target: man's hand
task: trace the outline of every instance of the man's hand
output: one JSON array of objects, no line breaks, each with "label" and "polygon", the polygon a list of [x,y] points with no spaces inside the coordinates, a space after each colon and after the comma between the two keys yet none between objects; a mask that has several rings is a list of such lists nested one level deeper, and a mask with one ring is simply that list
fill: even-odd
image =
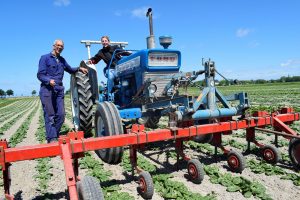
[{"label": "man's hand", "polygon": [[80,66],[79,71],[80,71],[85,74],[89,73],[88,72],[88,69],[81,67]]},{"label": "man's hand", "polygon": [[52,87],[54,87],[56,83],[55,82],[52,78],[49,83]]}]

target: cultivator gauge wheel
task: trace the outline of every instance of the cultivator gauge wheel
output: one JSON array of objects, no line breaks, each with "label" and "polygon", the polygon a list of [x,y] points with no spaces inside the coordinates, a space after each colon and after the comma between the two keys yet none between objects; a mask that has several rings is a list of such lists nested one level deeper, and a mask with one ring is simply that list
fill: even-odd
[{"label": "cultivator gauge wheel", "polygon": [[281,155],[278,149],[275,147],[271,145],[266,145],[261,148],[261,154],[264,160],[269,163],[271,164],[275,164],[279,162],[280,160],[281,162]]},{"label": "cultivator gauge wheel", "polygon": [[[123,127],[121,118],[118,110],[114,104],[110,102],[103,102],[98,105],[95,115],[95,133],[96,137],[103,137],[123,134]],[[96,154],[105,162],[109,164],[116,164],[120,163],[121,160],[123,155],[123,147],[116,147],[112,148],[98,150],[95,150]]]},{"label": "cultivator gauge wheel", "polygon": [[227,162],[229,167],[231,171],[239,173],[243,173],[241,172],[245,169],[246,163],[244,156],[240,153],[234,150],[230,150],[229,154],[228,152]]},{"label": "cultivator gauge wheel", "polygon": [[81,72],[76,72],[75,75],[71,75],[71,82],[70,86],[72,113],[73,117],[73,121],[75,128],[75,130],[79,130],[84,131],[85,135],[85,137],[89,137],[91,136],[93,112],[92,110],[93,106],[93,102],[91,90],[91,86],[89,82],[89,78],[88,75],[84,74]]},{"label": "cultivator gauge wheel", "polygon": [[190,179],[193,183],[200,184],[204,178],[205,172],[202,165],[199,160],[195,159],[191,159],[190,161],[189,159],[187,166],[188,174]]},{"label": "cultivator gauge wheel", "polygon": [[81,200],[104,200],[104,196],[99,182],[96,178],[89,176],[85,176],[83,179],[76,183],[77,190],[78,194],[78,199]]},{"label": "cultivator gauge wheel", "polygon": [[154,193],[154,187],[152,178],[149,172],[145,171],[143,171],[139,174],[138,179],[138,181],[139,185],[137,189],[139,194],[145,199],[151,199]]},{"label": "cultivator gauge wheel", "polygon": [[299,170],[300,170],[300,139],[294,138],[290,140],[289,149],[289,156],[291,161],[295,167],[296,168]]}]

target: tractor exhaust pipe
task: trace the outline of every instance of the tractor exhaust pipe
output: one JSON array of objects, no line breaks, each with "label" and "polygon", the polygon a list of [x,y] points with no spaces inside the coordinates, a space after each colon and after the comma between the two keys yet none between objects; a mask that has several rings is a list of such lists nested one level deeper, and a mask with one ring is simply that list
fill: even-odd
[{"label": "tractor exhaust pipe", "polygon": [[148,8],[148,10],[146,14],[146,17],[150,18],[149,19],[149,24],[150,36],[147,37],[147,49],[150,49],[155,48],[155,38],[153,32],[153,27],[152,12],[152,8]]}]

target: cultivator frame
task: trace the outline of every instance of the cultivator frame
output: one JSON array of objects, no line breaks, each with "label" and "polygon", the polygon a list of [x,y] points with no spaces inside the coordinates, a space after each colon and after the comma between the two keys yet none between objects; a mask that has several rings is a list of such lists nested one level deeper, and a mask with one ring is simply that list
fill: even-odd
[{"label": "cultivator frame", "polygon": [[[239,156],[234,154],[230,154],[231,151],[222,146],[222,135],[231,134],[233,130],[246,129],[246,139],[248,144],[253,143],[261,148],[266,145],[259,143],[255,140],[255,129],[266,130],[262,128],[269,125],[273,126],[276,131],[269,131],[277,135],[283,135],[286,139],[296,138],[300,138],[295,131],[288,127],[286,124],[290,124],[294,121],[300,120],[300,113],[296,113],[290,108],[284,108],[279,111],[270,115],[266,112],[262,111],[257,112],[251,117],[235,120],[230,119],[226,121],[222,120],[222,122],[200,125],[194,125],[181,128],[175,127],[167,129],[160,129],[146,132],[143,125],[134,124],[131,129],[127,129],[127,134],[103,137],[84,139],[84,132],[70,132],[65,136],[60,136],[57,143],[35,145],[29,146],[10,148],[6,140],[0,140],[0,163],[3,172],[4,190],[6,199],[15,199],[10,193],[10,186],[11,182],[9,169],[12,163],[17,161],[30,160],[40,158],[60,156],[63,161],[65,170],[66,181],[69,193],[70,199],[75,200],[79,199],[76,187],[76,182],[80,181],[78,166],[79,168],[78,158],[83,157],[85,152],[94,150],[118,147],[126,146],[130,146],[130,159],[133,171],[133,175],[135,170],[139,175],[145,172],[137,166],[137,151],[142,148],[145,144],[155,142],[169,140],[174,140],[177,157],[181,156],[183,160],[188,161],[188,172],[193,182],[197,183],[202,182],[194,176],[197,175],[197,162],[189,162],[194,160],[187,157],[183,152],[184,148],[183,141],[190,140],[196,136],[208,134],[213,134],[212,144],[217,148],[221,148],[225,155],[230,155],[227,160],[230,168],[234,171],[239,171],[235,168],[239,166]],[[149,180],[145,182],[143,178],[139,180],[140,194],[145,198],[153,195],[153,191],[148,191]],[[265,160],[272,159],[272,153],[269,148],[264,157]],[[296,147],[299,152],[300,148]],[[153,190],[153,186],[149,188]],[[282,131],[286,133],[278,132]]]}]

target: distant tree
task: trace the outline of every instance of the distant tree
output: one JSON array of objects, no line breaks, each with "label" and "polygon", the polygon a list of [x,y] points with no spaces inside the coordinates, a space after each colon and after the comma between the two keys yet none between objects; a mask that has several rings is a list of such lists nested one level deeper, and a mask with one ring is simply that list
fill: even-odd
[{"label": "distant tree", "polygon": [[300,81],[300,76],[293,76],[293,81],[296,81],[294,82],[299,81]]},{"label": "distant tree", "polygon": [[219,86],[224,86],[228,83],[227,82],[226,80],[222,80],[219,82]]},{"label": "distant tree", "polygon": [[4,90],[0,89],[0,96],[2,97],[6,95],[6,92]]},{"label": "distant tree", "polygon": [[14,94],[13,90],[10,89],[6,91],[6,94],[9,96],[13,96]]},{"label": "distant tree", "polygon": [[278,80],[281,82],[286,82],[286,78],[287,77],[283,76]]},{"label": "distant tree", "polygon": [[37,90],[33,90],[32,92],[32,96],[35,96],[37,92],[35,91]]},{"label": "distant tree", "polygon": [[263,84],[267,82],[266,80],[262,79],[258,79],[254,82],[257,84]]},{"label": "distant tree", "polygon": [[68,89],[67,91],[66,89],[65,95],[69,95],[70,93],[70,89]]}]

